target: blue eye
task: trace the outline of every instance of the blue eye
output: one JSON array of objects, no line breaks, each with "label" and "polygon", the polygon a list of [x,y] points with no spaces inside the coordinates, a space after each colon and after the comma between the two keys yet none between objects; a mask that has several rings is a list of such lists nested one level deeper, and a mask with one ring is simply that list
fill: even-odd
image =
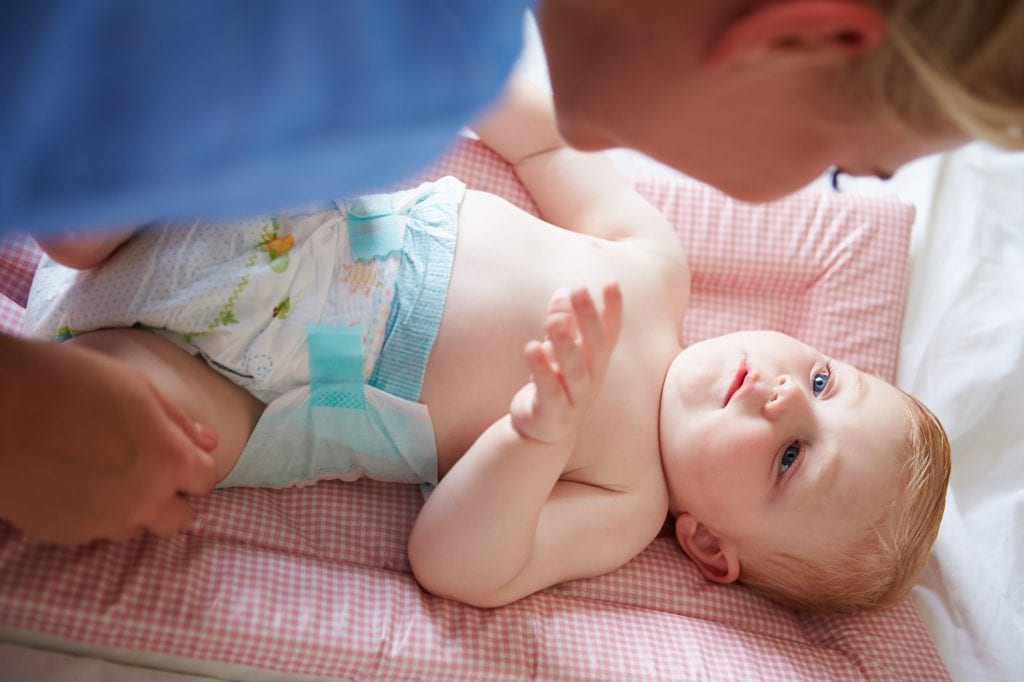
[{"label": "blue eye", "polygon": [[826,371],[815,374],[812,380],[812,388],[813,394],[816,398],[826,388],[830,379],[832,371],[832,366],[831,362],[826,365]]},{"label": "blue eye", "polygon": [[779,460],[779,476],[784,475],[795,462],[801,453],[801,449],[799,444],[794,442],[786,447]]}]

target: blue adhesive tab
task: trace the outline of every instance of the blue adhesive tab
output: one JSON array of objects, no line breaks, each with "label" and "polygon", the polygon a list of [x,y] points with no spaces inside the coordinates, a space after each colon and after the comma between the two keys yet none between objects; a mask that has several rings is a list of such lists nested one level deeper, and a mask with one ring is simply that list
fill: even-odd
[{"label": "blue adhesive tab", "polygon": [[353,257],[360,261],[386,257],[401,250],[405,228],[404,218],[394,213],[391,195],[370,195],[357,198],[350,203],[347,209],[348,231],[350,246]]},{"label": "blue adhesive tab", "polygon": [[358,409],[366,407],[363,384],[363,349],[362,330],[360,326],[324,325],[310,324],[307,328],[311,382],[310,402],[313,406]]}]

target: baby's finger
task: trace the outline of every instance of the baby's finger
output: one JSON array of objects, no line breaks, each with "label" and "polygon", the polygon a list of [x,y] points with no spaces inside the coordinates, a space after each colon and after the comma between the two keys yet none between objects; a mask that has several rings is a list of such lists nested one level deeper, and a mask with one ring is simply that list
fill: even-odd
[{"label": "baby's finger", "polygon": [[576,321],[571,296],[571,290],[568,288],[562,288],[557,290],[553,293],[549,302],[547,314],[549,321],[556,319],[564,321],[568,326],[569,332],[572,336],[576,336],[577,332]]},{"label": "baby's finger", "polygon": [[565,392],[556,372],[549,361],[548,357],[541,343],[535,340],[528,342],[525,351],[526,358],[533,382],[536,387],[538,400],[555,400]]},{"label": "baby's finger", "polygon": [[604,307],[601,315],[605,336],[609,349],[613,348],[617,342],[622,327],[623,302],[621,288],[617,281],[612,281],[605,285],[602,292]]},{"label": "baby's finger", "polygon": [[548,335],[553,347],[558,366],[558,372],[565,390],[571,402],[575,403],[577,398],[586,390],[589,373],[588,364],[583,357],[575,336],[571,335],[564,325],[551,325],[547,331]]},{"label": "baby's finger", "polygon": [[553,345],[550,339],[545,339],[541,344],[541,348],[547,363],[548,363],[556,376],[560,372]]},{"label": "baby's finger", "polygon": [[572,313],[573,311],[571,300],[571,289],[567,287],[556,289],[551,295],[548,306],[548,313]]},{"label": "baby's finger", "polygon": [[607,345],[601,319],[589,291],[584,288],[575,290],[572,294],[573,307],[576,314],[584,359],[589,364],[595,356],[600,357],[606,352]]}]

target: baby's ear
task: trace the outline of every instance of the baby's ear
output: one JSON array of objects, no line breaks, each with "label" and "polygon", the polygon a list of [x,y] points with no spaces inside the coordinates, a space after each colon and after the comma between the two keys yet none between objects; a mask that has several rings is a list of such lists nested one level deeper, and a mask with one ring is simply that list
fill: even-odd
[{"label": "baby's ear", "polygon": [[708,528],[689,513],[683,512],[676,518],[675,529],[677,539],[683,550],[697,566],[704,576],[711,581],[724,584],[736,581],[740,573],[740,563],[733,548],[729,545],[724,545]]}]

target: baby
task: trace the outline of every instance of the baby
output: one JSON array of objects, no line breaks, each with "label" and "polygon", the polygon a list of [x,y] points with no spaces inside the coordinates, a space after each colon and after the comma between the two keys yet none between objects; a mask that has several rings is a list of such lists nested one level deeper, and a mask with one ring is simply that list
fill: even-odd
[{"label": "baby", "polygon": [[[101,267],[81,273],[47,263],[38,272],[27,314],[33,335],[62,338],[132,365],[188,414],[217,428],[214,453],[222,485],[284,485],[358,476],[435,485],[417,519],[407,546],[415,577],[430,592],[482,607],[507,604],[558,582],[607,573],[629,561],[657,536],[670,512],[679,544],[707,579],[746,583],[782,603],[802,609],[848,611],[890,605],[907,593],[924,563],[942,514],[950,448],[941,427],[928,410],[893,386],[774,331],[737,333],[683,347],[679,336],[690,290],[687,260],[670,225],[604,157],[570,150],[557,135],[547,95],[514,80],[502,102],[475,128],[482,140],[514,165],[545,221],[449,177],[406,191],[227,225],[182,225],[100,245]],[[59,257],[75,264],[75,250],[79,243]]]}]

